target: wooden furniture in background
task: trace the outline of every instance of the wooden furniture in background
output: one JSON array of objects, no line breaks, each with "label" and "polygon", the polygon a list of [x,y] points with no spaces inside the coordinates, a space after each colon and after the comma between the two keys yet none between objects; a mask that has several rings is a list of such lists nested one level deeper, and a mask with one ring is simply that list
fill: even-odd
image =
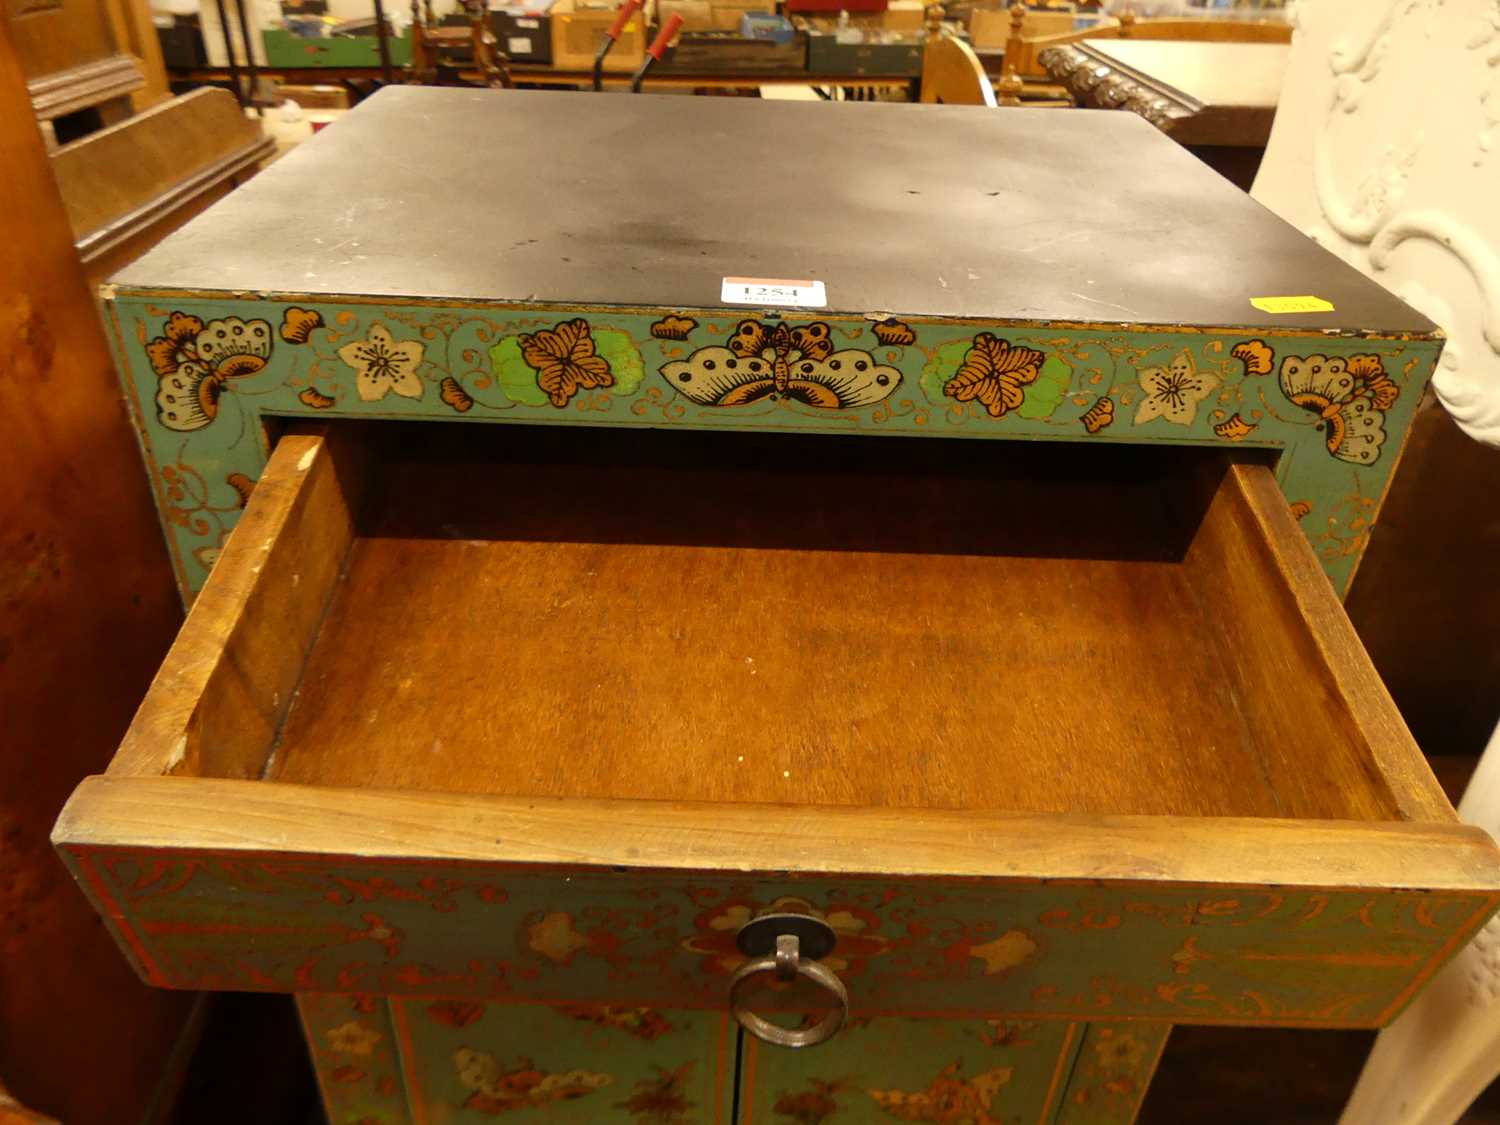
[{"label": "wooden furniture in background", "polygon": [[935,104],[997,106],[995,93],[983,68],[971,47],[948,32],[943,25],[944,10],[939,4],[927,9],[927,36],[923,51],[919,98],[922,103]]},{"label": "wooden furniture in background", "polygon": [[1143,117],[1246,191],[1253,183],[1276,113],[1290,48],[1279,43],[1127,39],[1097,40],[1092,38],[1042,49],[1036,57],[1051,78],[1062,84],[1081,107],[1125,110]]},{"label": "wooden furniture in background", "polygon": [[222,89],[202,88],[60,148],[50,158],[77,247],[90,282],[97,283],[248,178],[276,148],[257,121],[246,117],[233,95]]},{"label": "wooden furniture in background", "polygon": [[[1199,19],[1138,19],[1127,9],[1115,23],[1106,23],[1059,33],[1039,35],[1031,33],[1023,22],[1019,35],[1012,35],[1006,42],[1006,65],[1014,67],[1023,78],[1042,78],[1048,73],[1040,59],[1041,52],[1051,47],[1065,46],[1086,39],[1168,40],[1190,42],[1267,43],[1290,43],[1292,29],[1285,22]],[[1025,18],[1029,21],[1032,15],[1026,11]]]},{"label": "wooden furniture in background", "polygon": [[[166,94],[166,79],[160,51],[147,15],[148,40],[138,31],[140,0],[7,0],[4,14],[11,26],[16,50],[26,77],[35,118],[44,123],[51,139],[51,121],[90,108],[97,110],[104,125],[113,123]],[[130,53],[136,41],[143,57]]]},{"label": "wooden furniture in background", "polygon": [[[106,310],[191,616],[108,771],[79,785],[54,837],[134,964],[157,985],[296,992],[332,1119],[432,1120],[540,1105],[559,1121],[770,1119],[797,1090],[859,1109],[951,1096],[979,1116],[1131,1118],[1173,1023],[1372,1027],[1389,1020],[1500,903],[1500,849],[1458,822],[1370,667],[1338,602],[1442,341],[1430,322],[1245,198],[1159,133],[1119,115],[865,106],[853,132],[821,106],[714,99],[599,98],[400,87],[387,90],[112,279]],[[818,1052],[782,1053],[731,1032],[730,975],[746,962],[735,936],[767,910],[831,931],[855,1020]],[[799,177],[747,179],[738,162],[701,159],[704,136],[756,153],[800,137]],[[1331,306],[1251,302],[1293,276]],[[462,224],[431,203],[433,182],[468,184]],[[723,214],[762,236],[725,243]],[[807,1014],[802,993],[771,1002]]]},{"label": "wooden furniture in background", "polygon": [[134,978],[47,844],[50,821],[79,777],[98,770],[130,717],[181,616],[147,488],[141,487],[138,448],[120,403],[114,368],[37,126],[9,21],[0,20],[0,308],[0,437],[7,464],[0,492],[0,845],[0,1075],[19,1103],[69,1124],[142,1121],[166,1074],[192,998],[152,992]]}]

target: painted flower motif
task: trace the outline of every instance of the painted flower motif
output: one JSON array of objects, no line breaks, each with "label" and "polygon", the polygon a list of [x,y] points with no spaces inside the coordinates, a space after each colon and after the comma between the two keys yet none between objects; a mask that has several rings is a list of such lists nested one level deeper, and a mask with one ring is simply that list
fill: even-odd
[{"label": "painted flower motif", "polygon": [[773,1105],[773,1112],[780,1117],[788,1118],[797,1125],[821,1125],[838,1113],[840,1107],[836,1097],[848,1084],[843,1081],[825,1081],[812,1077],[809,1081],[810,1089],[795,1093],[782,1093]]},{"label": "painted flower motif", "polygon": [[658,1065],[655,1076],[642,1078],[635,1083],[632,1094],[616,1105],[641,1121],[670,1125],[683,1120],[684,1116],[695,1104],[686,1097],[685,1088],[688,1077],[695,1063],[691,1060],[671,1072]]},{"label": "painted flower motif", "polygon": [[206,323],[197,317],[174,310],[163,327],[163,334],[144,345],[149,361],[160,380],[155,398],[160,424],[175,431],[190,432],[208,426],[217,415],[220,399],[230,380],[256,374],[266,366],[272,347],[270,324],[266,321],[227,317]]},{"label": "painted flower motif", "polygon": [[644,1041],[652,1041],[674,1030],[673,1025],[657,1010],[645,1007],[619,1008],[606,1005],[569,1004],[559,1006],[558,1011],[575,1019],[590,1022],[600,1026],[617,1030]]},{"label": "painted flower motif", "polygon": [[305,405],[314,409],[328,409],[335,405],[335,399],[322,393],[315,388],[309,387],[299,393],[298,400]]},{"label": "painted flower motif", "polygon": [[916,335],[913,329],[905,323],[894,319],[887,319],[874,324],[872,330],[878,341],[882,344],[892,346],[906,346],[915,343]]},{"label": "painted flower motif", "polygon": [[235,472],[227,475],[226,481],[235,491],[238,497],[238,506],[243,509],[248,503],[256,482],[243,473]]},{"label": "painted flower motif", "polygon": [[1221,382],[1217,376],[1199,372],[1189,351],[1185,348],[1165,367],[1144,368],[1139,373],[1139,382],[1145,394],[1134,418],[1134,425],[1140,425],[1160,418],[1177,425],[1190,425],[1196,416],[1197,404],[1209,396]]},{"label": "painted flower motif", "polygon": [[325,323],[319,311],[303,309],[298,307],[290,307],[285,310],[279,334],[284,341],[294,344],[304,344],[308,342],[311,332]]},{"label": "painted flower motif", "polygon": [[1310,501],[1304,500],[1299,500],[1292,503],[1290,508],[1294,518],[1300,520],[1306,517],[1313,509],[1313,505]]},{"label": "painted flower motif", "polygon": [[361,399],[368,402],[379,401],[392,391],[404,397],[416,399],[423,396],[424,386],[416,371],[422,360],[424,346],[418,341],[396,341],[382,324],[374,323],[370,327],[365,340],[352,342],[337,350],[341,361],[356,371],[356,391]]},{"label": "painted flower motif", "polygon": [[1096,400],[1080,418],[1080,420],[1089,434],[1095,434],[1112,424],[1115,418],[1115,405],[1113,400],[1106,395]]},{"label": "painted flower motif", "polygon": [[1041,351],[1014,345],[989,333],[976,335],[958,370],[943,386],[944,395],[962,402],[978,399],[990,416],[999,419],[1024,403],[1024,388],[1038,379],[1044,357]]},{"label": "painted flower motif", "polygon": [[1036,941],[1023,930],[1011,930],[990,941],[981,944],[959,943],[962,951],[983,963],[985,976],[1002,975],[1031,959],[1038,949]]},{"label": "painted flower motif", "polygon": [[382,1037],[380,1033],[356,1020],[350,1020],[343,1024],[325,1031],[325,1038],[330,1049],[336,1053],[363,1056],[369,1056]]},{"label": "painted flower motif", "polygon": [[429,1004],[426,1010],[430,1018],[435,1022],[456,1029],[462,1029],[481,1019],[485,1012],[485,1004],[476,1001],[455,1000],[451,1001],[437,1001]]},{"label": "painted flower motif", "polygon": [[1002,1117],[991,1113],[997,1093],[1012,1079],[1013,1068],[995,1068],[966,1079],[959,1074],[961,1063],[955,1062],[944,1068],[924,1090],[914,1091],[867,1089],[868,1095],[889,1115],[902,1121],[937,1123],[941,1125],[1001,1125]]},{"label": "painted flower motif", "polygon": [[669,314],[650,325],[650,332],[652,336],[659,339],[678,340],[686,340],[693,329],[697,327],[698,321],[690,316]]},{"label": "painted flower motif", "polygon": [[453,376],[445,376],[440,383],[440,400],[458,413],[464,413],[471,409],[474,404],[474,400]]},{"label": "painted flower motif", "polygon": [[[880,918],[871,912],[850,907],[838,907],[821,912],[803,899],[785,897],[770,904],[764,912],[785,912],[811,914],[821,918],[834,929],[838,937],[836,949],[822,962],[835,971],[859,973],[869,958],[884,953],[889,941],[876,933],[881,923]],[[763,912],[758,904],[747,900],[729,900],[701,913],[693,920],[697,933],[680,942],[684,950],[703,955],[701,970],[714,974],[730,974],[746,960],[735,942],[738,931],[750,919]]]},{"label": "painted flower motif", "polygon": [[1255,424],[1247,422],[1236,412],[1223,422],[1214,425],[1213,430],[1219,437],[1234,441],[1241,441],[1259,427]]},{"label": "painted flower motif", "polygon": [[1137,1069],[1145,1059],[1146,1045],[1128,1031],[1121,1031],[1102,1026],[1099,1030],[1099,1038],[1094,1047],[1098,1066],[1106,1072],[1131,1071]]},{"label": "painted flower motif", "polygon": [[482,1113],[497,1115],[515,1110],[544,1106],[557,1101],[577,1099],[613,1083],[610,1075],[577,1069],[563,1072],[544,1073],[531,1059],[521,1058],[505,1069],[492,1054],[464,1047],[456,1050],[453,1057],[459,1083],[471,1092],[463,1107]]},{"label": "painted flower motif", "polygon": [[1260,339],[1238,342],[1231,350],[1231,356],[1241,360],[1246,374],[1253,376],[1264,376],[1272,370],[1274,355],[1273,349]]},{"label": "painted flower motif", "polygon": [[613,386],[615,381],[607,361],[597,354],[588,322],[580,318],[559,323],[554,328],[520,336],[519,341],[525,362],[537,372],[537,383],[554,407],[564,408],[581,388],[595,389]]}]

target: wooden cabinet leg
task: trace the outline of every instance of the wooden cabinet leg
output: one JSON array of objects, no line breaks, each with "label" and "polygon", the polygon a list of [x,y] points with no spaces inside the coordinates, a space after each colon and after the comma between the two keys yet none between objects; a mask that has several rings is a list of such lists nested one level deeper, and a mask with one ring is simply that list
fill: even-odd
[{"label": "wooden cabinet leg", "polygon": [[1087,1024],[1052,1125],[1127,1125],[1135,1120],[1166,1042],[1171,1024],[1150,1022],[1119,1022]]},{"label": "wooden cabinet leg", "polygon": [[360,994],[299,994],[296,1001],[328,1121],[337,1125],[354,1121],[374,1125],[415,1125],[409,1112],[399,1043],[385,997]]},{"label": "wooden cabinet leg", "polygon": [[[1498,914],[1434,979],[1431,984],[1394,1023],[1382,1031],[1341,1120],[1342,1125],[1452,1125],[1466,1108],[1500,1073],[1500,918]],[[1493,833],[1500,832],[1500,732],[1497,728],[1459,807],[1460,818]]]}]

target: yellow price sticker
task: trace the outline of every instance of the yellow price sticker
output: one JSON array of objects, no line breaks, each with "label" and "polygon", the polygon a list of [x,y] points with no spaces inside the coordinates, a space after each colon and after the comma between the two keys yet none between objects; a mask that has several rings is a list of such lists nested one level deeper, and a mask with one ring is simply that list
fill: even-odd
[{"label": "yellow price sticker", "polygon": [[1271,314],[1318,313],[1334,311],[1335,306],[1327,300],[1311,295],[1292,296],[1251,297],[1250,302],[1256,309]]}]

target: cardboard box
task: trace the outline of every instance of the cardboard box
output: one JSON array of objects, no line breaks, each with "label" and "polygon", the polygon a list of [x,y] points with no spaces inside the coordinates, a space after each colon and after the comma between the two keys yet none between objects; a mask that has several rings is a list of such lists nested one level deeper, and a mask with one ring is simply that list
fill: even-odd
[{"label": "cardboard box", "polygon": [[[552,66],[565,70],[592,70],[598,48],[615,19],[616,5],[598,8],[580,8],[578,0],[556,0],[551,10],[552,36]],[[643,9],[634,13],[605,61],[604,69],[609,72],[633,72],[644,59],[647,42],[645,14]]]},{"label": "cardboard box", "polygon": [[[1010,32],[1010,14],[1007,8],[975,8],[970,15],[969,32],[972,45],[977,48],[1004,48]],[[1024,26],[1024,37],[1029,40],[1067,32],[1074,29],[1076,13],[1069,11],[1045,11],[1032,9],[1027,11]]]},{"label": "cardboard box", "polygon": [[[550,63],[552,59],[552,45],[551,12],[554,0],[530,0],[525,3],[490,9],[489,15],[491,29],[496,38],[500,50],[513,62],[540,64]],[[442,18],[442,26],[468,26],[468,17],[461,13],[451,13]]]},{"label": "cardboard box", "polygon": [[806,70],[806,41],[798,32],[791,39],[780,41],[721,31],[683,32],[674,48],[670,50],[659,68],[659,73],[708,74],[803,74]]},{"label": "cardboard box", "polygon": [[552,31],[551,22],[552,0],[533,0],[527,3],[493,9],[490,14],[491,25],[500,47],[512,61],[531,63],[550,63],[552,59]]},{"label": "cardboard box", "polygon": [[922,34],[847,29],[833,32],[808,31],[808,71],[813,74],[830,74],[844,76],[919,76],[921,72],[923,40]]},{"label": "cardboard box", "polygon": [[880,18],[879,25],[884,29],[911,31],[922,30],[925,25],[925,0],[888,0],[887,8]]},{"label": "cardboard box", "polygon": [[[713,10],[710,0],[658,0],[657,7],[659,25],[664,24],[674,13],[682,17],[682,32],[714,30]],[[674,44],[681,39],[681,31],[674,39]]]},{"label": "cardboard box", "polygon": [[747,12],[775,13],[775,0],[710,0],[712,9],[713,27],[717,30],[738,32],[741,27],[741,17]]}]

